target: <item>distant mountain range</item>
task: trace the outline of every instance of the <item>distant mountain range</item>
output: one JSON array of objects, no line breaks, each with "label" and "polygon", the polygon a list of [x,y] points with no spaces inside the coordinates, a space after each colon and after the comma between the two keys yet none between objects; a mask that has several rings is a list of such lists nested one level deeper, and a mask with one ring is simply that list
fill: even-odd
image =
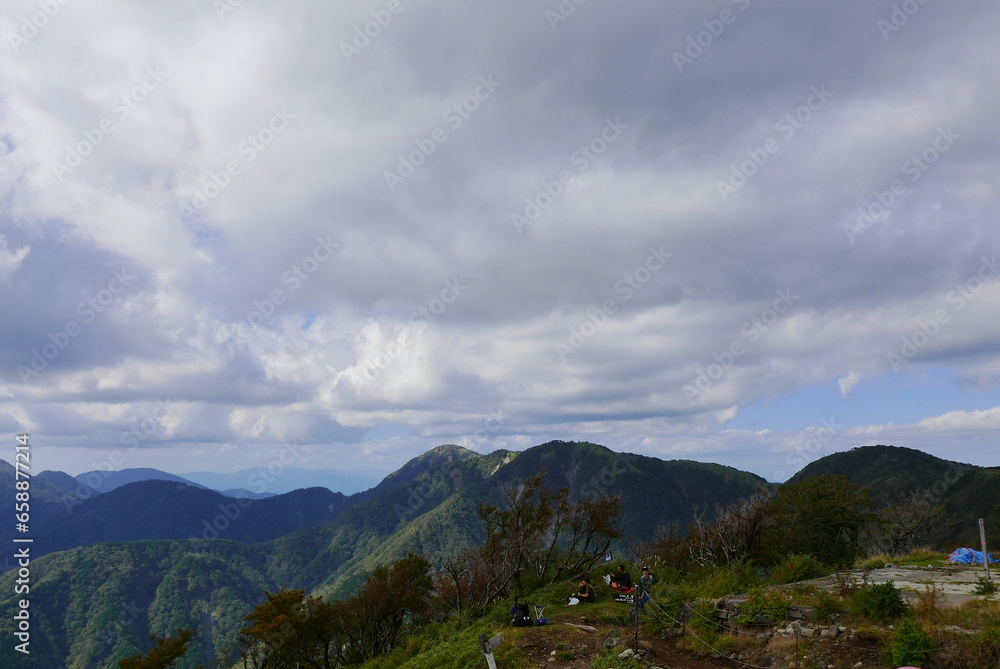
[{"label": "distant mountain range", "polygon": [[[95,470],[76,475],[75,480],[99,492],[108,492],[122,486],[141,481],[152,480],[172,481],[202,488],[211,489],[233,497],[246,497],[257,499],[307,488],[322,487],[349,495],[369,489],[378,484],[379,478],[370,472],[345,472],[329,469],[312,470],[280,466],[245,469],[234,473],[194,472],[179,475],[152,468],[131,468],[115,471]],[[59,477],[65,487],[69,487],[66,474],[59,472],[43,472],[40,476],[46,474]]]},{"label": "distant mountain range", "polygon": [[[744,498],[765,481],[756,475],[719,465],[616,453],[596,444],[555,441],[519,452],[502,451],[481,455],[457,446],[440,446],[412,460],[371,489],[346,496],[320,489],[300,490],[261,500],[238,500],[176,481],[135,481],[89,497],[67,509],[66,498],[81,482],[57,473],[33,479],[33,533],[38,537],[31,568],[32,655],[27,663],[18,653],[16,666],[12,640],[16,570],[0,576],[0,666],[115,668],[117,659],[146,648],[149,634],[172,634],[178,627],[198,625],[202,657],[182,660],[179,669],[209,662],[233,643],[244,615],[263,600],[263,588],[275,590],[285,585],[336,598],[353,592],[371,569],[414,551],[437,561],[442,556],[482,541],[484,533],[476,512],[479,502],[498,503],[503,489],[544,469],[547,487],[569,488],[574,499],[606,492],[622,495],[622,526],[634,542],[653,538],[658,528],[677,521],[682,527],[700,512],[711,518],[715,506]],[[840,472],[859,485],[874,485],[876,496],[936,486],[943,504],[965,515],[983,515],[1000,502],[1000,468],[984,468],[947,461],[910,449],[876,446],[830,455],[807,466],[792,479]],[[13,467],[0,462],[0,501],[13,498]],[[39,557],[46,547],[57,552]]]},{"label": "distant mountain range", "polygon": [[349,495],[372,488],[379,483],[380,477],[370,471],[346,472],[329,469],[310,469],[276,466],[270,468],[262,467],[245,469],[229,474],[222,474],[210,472],[192,472],[180,474],[187,480],[218,491],[235,490],[244,490],[256,493],[265,493],[280,494],[303,488],[322,487]]}]

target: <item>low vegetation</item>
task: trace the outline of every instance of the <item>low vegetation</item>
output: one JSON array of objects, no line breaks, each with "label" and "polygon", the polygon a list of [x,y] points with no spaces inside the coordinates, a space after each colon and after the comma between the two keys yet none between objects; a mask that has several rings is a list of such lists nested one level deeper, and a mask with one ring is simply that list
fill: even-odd
[{"label": "low vegetation", "polygon": [[[761,666],[777,666],[792,659],[804,666],[895,666],[933,661],[941,668],[983,669],[1000,667],[1000,603],[990,598],[992,581],[980,581],[982,598],[954,608],[942,607],[941,593],[929,585],[910,606],[894,582],[870,583],[867,571],[889,564],[939,565],[945,555],[924,549],[872,555],[866,537],[870,524],[889,522],[875,512],[867,492],[835,476],[804,480],[717,509],[712,522],[698,516],[683,533],[676,526],[664,528],[657,540],[633,547],[632,574],[641,561],[659,576],[639,614],[643,638],[658,639],[681,632],[676,647],[709,660],[723,655]],[[373,571],[353,597],[329,602],[296,589],[272,593],[246,617],[237,639],[239,661],[220,661],[219,666],[258,669],[359,667],[363,669],[470,667],[484,663],[478,640],[502,632],[505,640],[495,653],[503,669],[568,664],[585,658],[594,669],[645,665],[620,655],[631,642],[632,606],[615,602],[602,580],[604,555],[618,539],[618,499],[612,495],[572,502],[567,491],[547,491],[540,473],[520,486],[506,488],[502,506],[482,505],[478,511],[488,537],[480,548],[437,560],[436,568],[424,557],[412,554]],[[148,656],[136,655],[120,662],[121,669],[157,669],[174,666],[194,633],[180,629],[175,637],[158,639]],[[580,641],[569,638],[568,626],[510,628],[510,608],[516,600],[544,606],[549,623],[585,623],[599,630]],[[580,577],[593,573],[599,603],[565,606]],[[837,573],[824,587],[808,580]],[[847,641],[834,647],[832,638],[842,634]]]}]

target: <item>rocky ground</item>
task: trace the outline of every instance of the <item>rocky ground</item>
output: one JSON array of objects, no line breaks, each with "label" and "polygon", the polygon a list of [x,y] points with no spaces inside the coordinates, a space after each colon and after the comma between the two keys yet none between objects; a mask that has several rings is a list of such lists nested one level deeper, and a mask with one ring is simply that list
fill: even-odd
[{"label": "rocky ground", "polygon": [[[864,577],[874,584],[893,581],[896,587],[904,591],[902,595],[912,603],[917,599],[917,593],[929,587],[933,584],[942,595],[942,606],[959,606],[978,597],[972,593],[981,578],[986,575],[983,566],[971,566],[959,565],[937,566],[928,565],[903,567],[889,566],[868,571],[856,570],[846,573],[858,579]],[[836,574],[832,576],[807,582],[820,588],[831,590],[837,587]],[[991,565],[993,579],[1000,577],[997,566]]]},{"label": "rocky ground", "polygon": [[[735,653],[728,657],[707,650],[697,655],[678,646],[682,629],[669,629],[660,637],[641,636],[639,658],[648,669],[709,669],[740,667],[851,669],[882,669],[886,667],[880,656],[882,641],[870,628],[823,623],[811,619],[808,607],[794,607],[793,620],[776,624],[763,619],[759,625],[740,626],[739,634],[757,638],[756,648],[744,654]],[[603,650],[607,655],[612,647],[620,665],[626,665],[633,654],[634,637],[631,629],[600,623],[592,612],[582,609],[558,617],[556,624],[533,628],[521,636],[518,645],[538,667],[588,669]],[[904,596],[914,602],[919,592],[932,586],[941,592],[941,606],[958,606],[977,597],[972,593],[984,572],[982,567],[951,566],[943,567],[887,567],[878,570],[849,572],[840,576],[876,583],[891,581],[904,592]],[[839,586],[837,576],[808,582],[817,588],[833,590]],[[726,609],[738,605],[740,598],[716,601],[717,613],[724,618]]]}]

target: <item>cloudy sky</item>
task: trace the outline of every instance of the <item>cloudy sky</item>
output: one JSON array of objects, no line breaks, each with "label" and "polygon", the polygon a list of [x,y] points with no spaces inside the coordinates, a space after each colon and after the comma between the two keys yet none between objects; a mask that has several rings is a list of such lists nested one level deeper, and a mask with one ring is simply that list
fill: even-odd
[{"label": "cloudy sky", "polygon": [[30,432],[34,471],[152,466],[173,471],[232,471],[282,460],[291,466],[388,471],[437,444],[521,449],[553,439],[593,441],[621,451],[725,463],[780,481],[816,457],[866,444],[896,444],[980,465],[998,465],[1000,349],[1000,161],[1000,6],[990,2],[696,2],[565,0],[440,3],[412,0],[330,3],[218,0],[155,2],[9,0],[0,15],[0,423],[12,461],[15,433]]}]

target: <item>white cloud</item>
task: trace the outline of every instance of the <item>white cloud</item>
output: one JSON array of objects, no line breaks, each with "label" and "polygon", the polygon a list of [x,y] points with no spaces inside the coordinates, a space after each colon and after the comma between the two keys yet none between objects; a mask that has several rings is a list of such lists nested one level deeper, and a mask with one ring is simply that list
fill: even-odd
[{"label": "white cloud", "polygon": [[841,397],[847,397],[861,379],[861,376],[856,372],[852,370],[849,374],[837,380],[838,386],[840,391]]},{"label": "white cloud", "polygon": [[[0,410],[55,433],[73,428],[65,447],[107,449],[150,401],[171,399],[160,449],[238,447],[260,453],[287,437],[363,456],[369,428],[406,431],[370,450],[402,459],[445,438],[488,448],[581,437],[651,453],[700,453],[746,463],[810,437],[809,427],[748,423],[781,399],[792,405],[813,388],[840,394],[841,448],[870,434],[893,435],[890,415],[872,433],[852,403],[866,387],[893,371],[891,355],[917,339],[900,373],[946,370],[969,397],[996,391],[1000,368],[994,325],[1000,282],[978,274],[1000,246],[995,224],[998,93],[994,5],[961,10],[927,5],[907,27],[884,41],[875,26],[883,11],[859,0],[842,6],[751,7],[697,60],[679,73],[671,55],[716,12],[691,5],[584,6],[554,33],[539,6],[528,3],[452,8],[413,4],[347,63],[340,47],[369,16],[365,8],[248,3],[221,17],[205,2],[143,7],[107,0],[86,11],[72,3],[0,65],[4,129],[0,135],[0,281],[0,308],[21,317],[0,330],[4,392]],[[27,382],[16,370],[31,361],[123,267],[138,278]],[[929,392],[925,420],[905,420],[908,440],[937,433],[944,408]],[[445,111],[474,92],[482,76],[502,83],[456,123]],[[38,5],[22,0],[4,6],[6,25],[15,31]],[[384,179],[402,157],[422,163],[392,192]],[[843,229],[877,204],[887,210],[851,240]],[[746,164],[745,182],[724,202],[717,186]],[[509,417],[486,437],[472,437],[498,405]],[[510,219],[530,203],[540,211],[520,235]],[[959,135],[946,151],[930,152],[942,127]],[[819,108],[800,111],[817,86],[833,93]],[[600,133],[616,117],[628,126],[612,142]],[[652,247],[671,254],[661,267],[645,266]],[[774,309],[781,289],[799,296],[788,309]],[[69,172],[53,170],[73,153],[86,154]],[[970,434],[990,435],[993,423],[971,421]],[[906,191],[882,204],[895,179]],[[449,280],[466,288],[444,300]],[[66,401],[105,409],[66,410]]]},{"label": "white cloud", "polygon": [[9,281],[12,274],[17,271],[23,261],[29,254],[31,250],[30,247],[21,247],[14,250],[9,249],[6,238],[0,233],[0,281],[5,282]]}]

